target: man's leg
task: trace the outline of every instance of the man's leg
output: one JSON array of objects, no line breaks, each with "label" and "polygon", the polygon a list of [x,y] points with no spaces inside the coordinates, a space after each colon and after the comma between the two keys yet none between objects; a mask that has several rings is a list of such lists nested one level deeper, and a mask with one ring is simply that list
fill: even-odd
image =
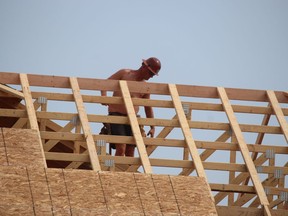
[{"label": "man's leg", "polygon": [[126,148],[125,155],[128,157],[134,157],[135,145],[132,145],[128,144],[127,146],[126,144]]},{"label": "man's leg", "polygon": [[[114,135],[123,135],[124,137],[125,133],[125,125],[117,124],[110,124],[111,134]],[[116,150],[115,155],[116,156],[123,156],[125,155],[126,145],[127,144],[121,144],[123,143],[119,144],[115,143]]]}]

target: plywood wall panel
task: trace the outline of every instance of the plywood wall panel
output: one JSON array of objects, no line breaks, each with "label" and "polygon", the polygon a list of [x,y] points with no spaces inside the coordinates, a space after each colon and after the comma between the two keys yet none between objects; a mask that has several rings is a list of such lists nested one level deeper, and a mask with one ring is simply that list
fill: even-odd
[{"label": "plywood wall panel", "polygon": [[210,216],[211,215],[217,215],[215,206],[211,205],[207,207],[207,203],[212,203],[212,198],[208,195],[210,194],[204,178],[194,177],[187,178],[183,176],[170,176],[171,181],[174,191],[175,195],[181,214],[185,215],[191,212],[195,213],[197,215],[207,215],[208,212]]},{"label": "plywood wall panel", "polygon": [[99,174],[104,192],[104,194],[107,204],[108,209],[111,214],[117,214],[115,213],[123,214],[129,212],[140,215],[144,214],[140,200],[139,195],[136,184],[134,178],[133,173],[121,173],[103,172]]},{"label": "plywood wall panel", "polygon": [[3,147],[4,147],[4,138],[3,137],[2,128],[0,128],[0,148]]},{"label": "plywood wall panel", "polygon": [[33,200],[33,204],[36,210],[35,211],[43,212],[43,214],[50,209],[50,214],[52,211],[52,204],[46,176],[45,170],[44,168],[40,168],[36,169],[29,168],[28,170],[27,168],[29,181],[31,192]]},{"label": "plywood wall panel", "polygon": [[139,193],[141,202],[145,215],[154,215],[158,214],[161,215],[161,211],[156,192],[152,179],[151,175],[145,175],[137,173],[134,173],[134,176]]},{"label": "plywood wall panel", "polygon": [[[191,215],[192,213],[196,215],[214,214],[213,203],[208,188],[203,179],[195,177],[183,176],[175,176],[121,172],[96,172],[89,170],[69,170],[44,168],[39,149],[38,143],[35,143],[37,134],[33,130],[11,129],[6,128],[0,130],[4,134],[0,133],[0,166],[0,215],[38,215],[42,216],[73,215],[97,215],[101,216],[122,215],[152,216],[159,215]],[[41,160],[37,161],[38,156]]]},{"label": "plywood wall panel", "polygon": [[18,165],[21,166],[44,167],[43,160],[41,153],[41,150],[39,146],[39,141],[37,137],[37,134],[35,130],[23,129],[6,128],[2,128],[3,132],[3,137],[7,153],[8,164],[14,166]]},{"label": "plywood wall panel", "polygon": [[6,148],[4,147],[0,147],[0,165],[8,165],[7,157]]},{"label": "plywood wall panel", "polygon": [[49,188],[51,198],[52,202],[53,210],[61,211],[66,212],[66,209],[68,209],[70,213],[70,205],[68,197],[67,190],[65,183],[63,171],[62,169],[47,169],[46,172]]},{"label": "plywood wall panel", "polygon": [[99,174],[93,171],[75,170],[65,170],[64,172],[65,180],[69,197],[71,208],[78,208],[89,209],[93,210],[97,206],[103,206],[107,209],[105,205],[105,200],[103,192],[100,181]]},{"label": "plywood wall panel", "polygon": [[153,182],[154,184],[161,209],[162,212],[166,214],[170,213],[175,214],[180,214],[179,210],[174,193],[169,176],[167,175],[152,175]]}]

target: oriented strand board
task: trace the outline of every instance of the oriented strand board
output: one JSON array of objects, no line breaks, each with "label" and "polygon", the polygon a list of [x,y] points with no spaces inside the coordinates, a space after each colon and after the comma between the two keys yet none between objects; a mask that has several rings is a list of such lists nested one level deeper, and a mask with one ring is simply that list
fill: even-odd
[{"label": "oriented strand board", "polygon": [[46,176],[45,169],[43,168],[34,169],[30,168],[31,169],[27,169],[28,173],[29,182],[33,199],[33,203],[36,210],[45,214],[45,212],[49,212],[49,208],[50,210],[50,214],[52,209],[52,204]]},{"label": "oriented strand board", "polygon": [[39,152],[39,145],[37,145],[34,130],[10,129],[1,129],[4,139],[0,139],[3,144],[0,148],[0,161],[6,165],[0,164],[0,215],[39,215],[43,216],[58,215],[97,215],[101,216],[120,215],[141,215],[145,216],[166,215],[190,215],[194,213],[198,215],[215,215],[213,202],[210,196],[209,190],[203,178],[184,176],[177,176],[157,175],[123,172],[96,172],[89,170],[68,170],[45,168],[42,162],[37,161],[36,157]]},{"label": "oriented strand board", "polygon": [[0,128],[0,148],[3,147],[4,147],[4,138],[3,137],[2,128]]},{"label": "oriented strand board", "polygon": [[192,212],[196,215],[217,215],[216,209],[214,205],[207,205],[207,203],[213,203],[212,198],[209,191],[204,178],[200,178],[192,177],[188,178],[183,176],[170,176],[171,181],[175,195],[180,211],[182,215],[186,215]]},{"label": "oriented strand board", "polygon": [[120,213],[118,214],[123,214],[126,212],[130,212],[136,215],[145,215],[140,201],[139,194],[134,178],[133,173],[123,173],[103,172],[99,173],[100,178],[104,192],[104,194],[107,204],[108,209],[111,214]]},{"label": "oriented strand board", "polygon": [[171,213],[172,214],[179,214],[180,216],[179,208],[177,204],[173,189],[171,183],[169,176],[165,175],[152,175],[153,182],[154,184],[161,209],[162,213],[165,214]]},{"label": "oriented strand board", "polygon": [[40,149],[38,136],[35,130],[24,129],[2,128],[4,141],[7,153],[7,159],[9,165],[17,166],[15,165],[23,166],[40,167],[44,167],[42,154]]},{"label": "oriented strand board", "polygon": [[[29,215],[29,213],[33,213],[33,204],[29,185],[27,173],[26,169],[22,167],[0,166],[0,215]],[[22,213],[24,214],[19,214]]]},{"label": "oriented strand board", "polygon": [[6,152],[6,148],[5,147],[1,147],[0,145],[0,165],[8,165],[7,156]]},{"label": "oriented strand board", "polygon": [[99,174],[95,172],[91,171],[79,170],[65,170],[64,172],[65,180],[69,197],[71,208],[77,209],[78,208],[96,210],[98,207],[102,209],[101,211],[107,210],[104,196],[100,181]]},{"label": "oriented strand board", "polygon": [[158,214],[161,215],[161,209],[159,204],[158,199],[156,192],[151,175],[145,175],[137,173],[134,173],[134,176],[139,193],[143,209],[144,209],[145,215],[154,215]]},{"label": "oriented strand board", "polygon": [[70,212],[70,205],[68,197],[67,190],[65,183],[63,171],[62,169],[47,169],[46,172],[51,199],[52,200],[53,212],[55,211],[66,212],[67,208]]}]

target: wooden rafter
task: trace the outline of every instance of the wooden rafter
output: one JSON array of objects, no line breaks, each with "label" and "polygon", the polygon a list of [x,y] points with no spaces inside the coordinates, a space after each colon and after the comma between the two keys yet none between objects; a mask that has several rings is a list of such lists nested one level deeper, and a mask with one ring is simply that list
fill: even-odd
[{"label": "wooden rafter", "polygon": [[119,82],[124,102],[133,133],[134,138],[136,143],[139,155],[141,159],[142,163],[145,173],[152,173],[152,169],[148,156],[143,139],[139,128],[139,124],[136,115],[133,105],[129,90],[126,81],[120,80]]},{"label": "wooden rafter", "polygon": [[28,117],[30,125],[30,128],[37,131],[41,153],[42,154],[44,167],[47,168],[46,159],[45,161],[45,156],[41,140],[40,131],[39,133],[39,128],[36,115],[36,111],[35,111],[32,99],[29,83],[28,79],[26,74],[20,74],[20,79],[22,87],[25,103]]},{"label": "wooden rafter", "polygon": [[[211,137],[206,137],[202,140],[194,140],[196,148],[201,151],[200,157],[205,172],[222,173],[228,174],[230,180],[224,178],[224,182],[214,183],[214,177],[208,176],[210,188],[215,194],[214,198],[219,210],[219,215],[238,214],[264,214],[262,202],[252,179],[252,186],[250,170],[254,166],[262,180],[258,182],[265,189],[269,210],[273,215],[285,215],[288,202],[283,201],[283,194],[288,192],[286,179],[288,174],[288,167],[281,164],[288,153],[288,146],[282,143],[276,143],[280,133],[287,140],[288,93],[283,91],[273,91],[225,88],[226,95],[228,100],[238,100],[245,105],[231,104],[232,114],[237,113],[246,118],[255,117],[263,118],[262,122],[244,123],[233,122],[240,127],[240,132],[251,138],[250,134],[258,135],[255,143],[245,143],[240,145],[233,131],[234,139],[228,140],[231,136],[231,124],[224,120],[218,121],[211,115],[226,112],[225,107],[219,100],[219,93],[216,87],[209,87],[185,85],[176,85],[176,89],[181,100],[180,104],[188,104],[191,109],[195,110],[195,118],[186,120],[188,125],[187,130],[192,130],[194,137],[207,130],[213,132]],[[34,75],[27,75],[28,87],[40,86],[45,92],[30,92],[37,120],[32,126],[39,125],[43,146],[49,147],[50,152],[44,151],[50,167],[61,167],[71,169],[83,168],[88,169],[87,163],[91,162],[85,132],[80,130],[82,122],[77,126],[70,120],[79,116],[79,112],[72,113],[64,112],[53,112],[44,105],[38,103],[38,97],[44,97],[51,102],[55,101],[68,106],[75,105],[74,93],[64,93],[58,88],[71,89],[71,82],[69,77]],[[179,175],[189,175],[196,170],[194,162],[184,138],[174,137],[174,133],[170,134],[173,129],[183,129],[177,113],[173,118],[137,118],[136,125],[155,126],[160,133],[154,138],[142,137],[151,167],[162,167],[166,170],[180,170]],[[0,72],[0,99],[0,123],[10,119],[16,128],[30,127],[30,119],[26,108],[27,104],[24,100],[20,103],[22,95],[25,100],[24,92],[21,88],[21,80],[19,74]],[[130,98],[132,106],[148,106],[158,108],[154,111],[170,109],[176,110],[172,100],[162,99],[171,95],[168,84],[154,83],[140,83],[128,81],[129,92],[143,94],[148,93],[157,95],[160,99]],[[121,91],[118,80],[101,80],[86,78],[77,78],[79,90],[93,90],[92,94],[81,94],[82,103],[89,103],[95,105],[103,103],[112,104],[123,104],[123,97],[105,97],[96,95],[100,90],[115,91]],[[106,164],[107,160],[113,160],[116,171],[136,172],[143,163],[140,157],[119,157],[108,155],[103,151],[98,157],[102,171],[113,171]],[[108,116],[100,110],[86,116],[88,124],[96,122],[97,127],[103,123],[129,124],[129,117],[113,116]],[[134,136],[100,135],[96,133],[90,136],[95,141],[104,140],[108,143],[114,143],[135,144]],[[170,149],[185,150],[183,158],[173,159],[160,159],[157,154],[150,155],[159,148],[159,150]],[[242,153],[242,145],[247,147],[252,163],[248,166],[245,159],[242,163],[235,159],[235,152]],[[215,157],[214,151],[224,154],[230,154],[230,160],[223,162],[224,158]],[[268,124],[271,115],[275,115],[280,124],[275,126]],[[263,138],[267,135],[271,138],[268,143],[262,144]],[[65,121],[69,123],[65,126],[58,125],[56,121]],[[198,120],[203,114],[208,115],[205,119]],[[9,87],[9,85],[15,86],[19,91]],[[13,100],[19,101],[14,107]],[[256,107],[252,102],[260,102]],[[225,209],[221,205],[229,205]],[[213,137],[217,132],[219,137]],[[266,215],[268,209],[264,206]],[[185,122],[186,115],[181,121]],[[264,106],[268,103],[268,107]],[[269,156],[270,152],[273,156]]]},{"label": "wooden rafter", "polygon": [[274,92],[275,91],[268,90],[267,93],[267,95],[271,103],[273,109],[280,125],[282,130],[287,143],[288,143],[288,125],[282,110],[280,105]]},{"label": "wooden rafter", "polygon": [[6,86],[2,84],[0,84],[0,90],[1,90],[5,92],[18,98],[24,99],[24,95],[23,93],[16,90],[10,87]]},{"label": "wooden rafter", "polygon": [[70,77],[70,82],[74,97],[75,101],[82,127],[85,137],[89,154],[91,164],[94,171],[101,171],[101,167],[99,161],[95,145],[92,134],[87,115],[82,98],[77,80],[76,78],[72,77]]},{"label": "wooden rafter", "polygon": [[247,167],[259,198],[261,202],[261,204],[264,208],[265,212],[267,215],[271,215],[271,213],[269,207],[269,202],[266,195],[263,187],[260,180],[255,167],[251,158],[249,154],[249,151],[245,141],[233,110],[226,93],[225,89],[221,87],[218,87],[217,90],[227,116],[233,130],[241,151],[242,155]]},{"label": "wooden rafter", "polygon": [[187,146],[189,150],[195,166],[196,170],[197,173],[199,177],[204,177],[207,182],[208,182],[206,174],[204,170],[204,168],[195,143],[188,123],[183,110],[176,86],[177,85],[169,84],[169,89],[172,99],[181,127]]},{"label": "wooden rafter", "polygon": [[[261,145],[264,138],[265,133],[258,133],[257,138],[255,142],[256,145]],[[261,125],[263,125],[267,126],[269,122],[271,115],[272,114],[265,114],[262,121]],[[251,156],[251,157],[253,161],[256,160],[257,156],[258,156],[258,152],[253,152]],[[250,178],[249,176],[245,181],[244,184],[247,185],[248,185]],[[271,105],[269,102],[268,107],[271,107]],[[241,194],[238,195],[241,196]]]}]

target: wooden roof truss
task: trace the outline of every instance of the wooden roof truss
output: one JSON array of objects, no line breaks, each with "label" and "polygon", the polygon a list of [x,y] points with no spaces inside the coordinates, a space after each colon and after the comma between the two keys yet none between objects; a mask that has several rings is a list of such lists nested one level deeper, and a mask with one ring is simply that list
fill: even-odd
[{"label": "wooden roof truss", "polygon": [[[0,72],[0,98],[10,97],[21,98],[23,102],[11,109],[0,108],[0,116],[19,118],[12,127],[17,128],[30,128],[38,131],[43,155],[46,159],[47,167],[51,167],[92,169],[96,171],[106,170],[134,172],[143,170],[147,174],[153,173],[153,167],[172,168],[179,171],[179,175],[196,175],[205,179],[220,210],[251,211],[256,208],[260,209],[267,215],[287,208],[288,196],[287,182],[288,166],[287,158],[288,150],[288,126],[287,122],[288,110],[288,92],[239,89],[153,83],[147,83],[54,76],[49,76]],[[130,123],[133,131],[133,137],[98,135],[103,123]],[[138,156],[132,157],[118,157],[108,154],[107,143],[119,143],[136,144]],[[107,116],[100,108],[102,103],[109,104],[119,104],[123,103],[128,111],[128,116]],[[137,117],[133,108],[135,106],[150,106],[154,108],[156,118],[152,119]],[[169,147],[182,150],[182,158],[158,158],[159,150]],[[155,138],[142,137],[138,124],[148,127],[152,125],[156,127],[158,132]],[[227,179],[223,182],[213,182],[209,171],[221,171],[226,173]],[[249,119],[252,114],[261,118],[261,123],[241,123],[242,119],[237,115],[245,115]],[[55,101],[62,104],[66,111],[49,111],[49,103]],[[122,92],[122,97],[101,96],[100,90]],[[163,109],[173,110],[174,116],[165,118],[157,118],[157,116],[166,112],[156,113]],[[214,132],[213,136],[203,140],[198,140],[198,131]],[[146,99],[132,98],[130,92],[143,94],[150,93],[152,99]],[[220,113],[225,114],[226,120],[222,117],[221,122],[209,120],[209,116]],[[205,120],[197,121],[199,111],[210,112]],[[177,127],[182,133],[183,137],[170,138]],[[228,161],[222,161],[216,155],[220,152],[229,157]],[[271,140],[276,143],[264,142],[267,136],[276,136]],[[76,112],[71,112],[68,105],[74,104]],[[255,134],[255,141],[251,143],[251,138],[246,135]],[[87,109],[87,104],[95,106],[92,112]],[[269,125],[273,116],[278,124]],[[284,137],[279,143],[279,135]],[[249,104],[241,105],[242,101]],[[256,106],[250,103],[261,104]]]}]

